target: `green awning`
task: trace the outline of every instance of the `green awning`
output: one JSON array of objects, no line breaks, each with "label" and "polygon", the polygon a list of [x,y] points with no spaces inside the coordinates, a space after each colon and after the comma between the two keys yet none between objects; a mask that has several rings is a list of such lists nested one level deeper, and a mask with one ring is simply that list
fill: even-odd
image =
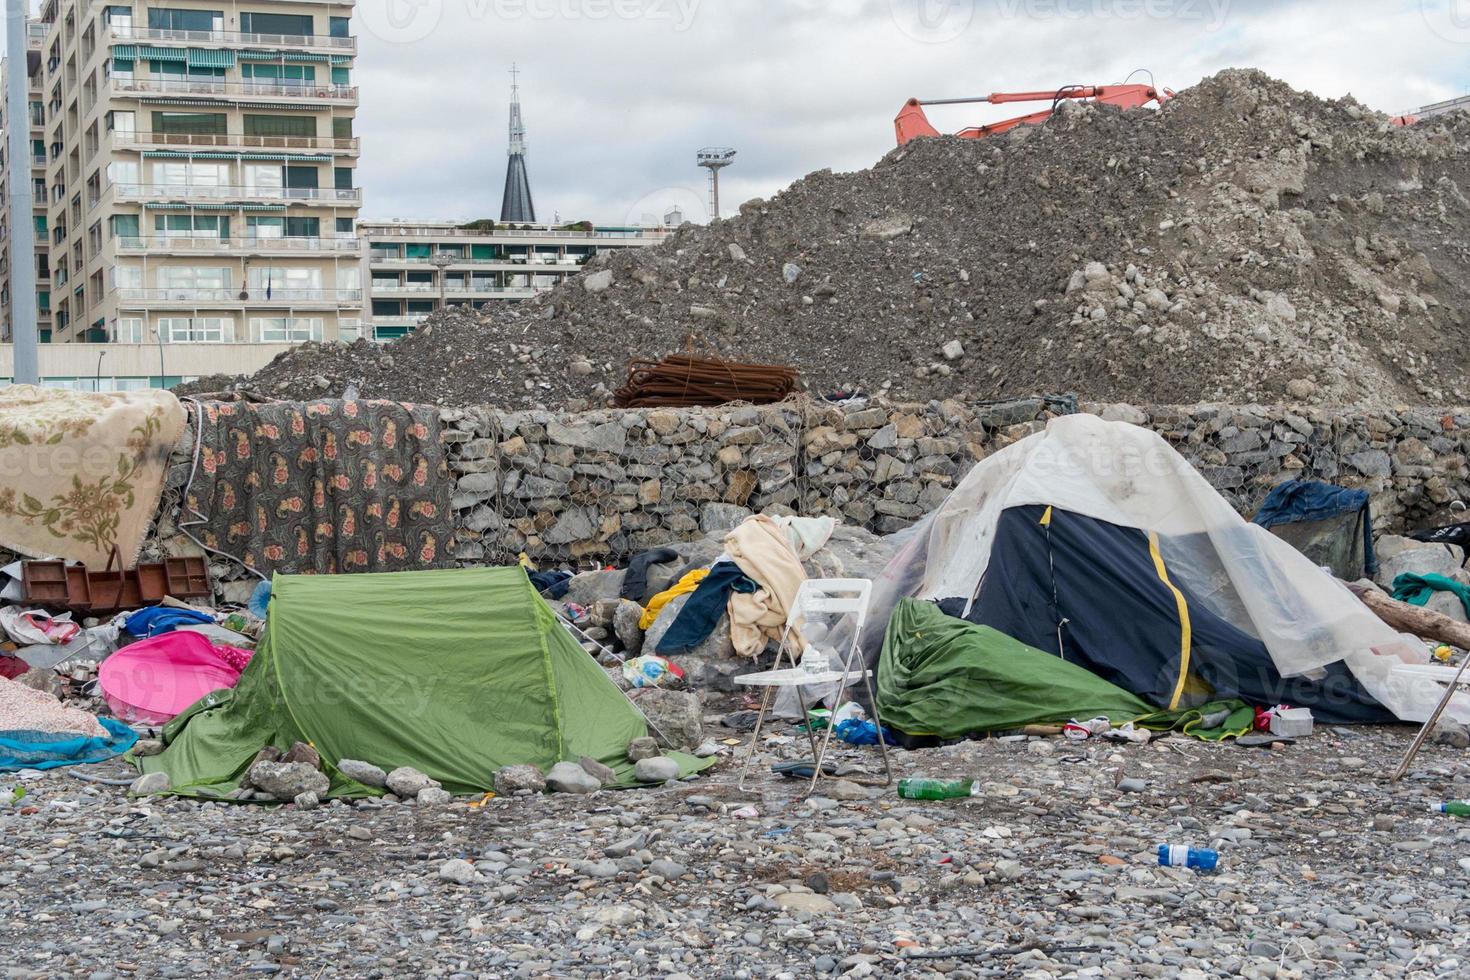
[{"label": "green awning", "polygon": [[286,205],[271,205],[247,204],[242,206],[242,210],[247,213],[281,213],[287,210]]},{"label": "green awning", "polygon": [[353,58],[352,56],[342,55],[334,55],[330,57],[332,66],[346,66],[351,65]]},{"label": "green awning", "polygon": [[135,45],[113,45],[111,48],[111,54],[114,59],[126,60],[131,61],[137,58],[139,48]]},{"label": "green awning", "polygon": [[328,63],[331,59],[326,55],[308,53],[277,51],[239,51],[238,56],[241,61],[296,63]]},{"label": "green awning", "polygon": [[186,98],[144,98],[139,100],[141,104],[153,106],[176,106],[191,107],[220,108],[219,102],[215,101]]},{"label": "green awning", "polygon": [[180,48],[167,48],[147,46],[138,46],[137,51],[137,57],[147,60],[170,61],[188,61],[188,53],[186,49]]},{"label": "green awning", "polygon": [[243,153],[238,155],[240,160],[249,161],[280,161],[296,163],[304,163],[323,164],[333,162],[333,158],[324,156],[297,155],[281,153]]},{"label": "green awning", "polygon": [[147,150],[142,153],[144,159],[188,159],[264,161],[310,164],[324,164],[333,162],[333,158],[326,156],[283,153],[250,153],[206,151]]},{"label": "green awning", "polygon": [[147,209],[156,210],[188,210],[189,206],[188,204],[175,203],[145,202],[143,206]]},{"label": "green awning", "polygon": [[187,60],[189,67],[210,67],[229,68],[235,65],[235,52],[227,49],[198,49],[192,48],[188,50]]},{"label": "green awning", "polygon": [[187,159],[196,155],[194,154],[178,151],[144,151],[142,154],[143,158],[162,159]]},{"label": "green awning", "polygon": [[294,111],[316,112],[320,111],[320,107],[308,104],[286,103],[239,102],[238,106],[243,109],[261,110],[273,112]]}]

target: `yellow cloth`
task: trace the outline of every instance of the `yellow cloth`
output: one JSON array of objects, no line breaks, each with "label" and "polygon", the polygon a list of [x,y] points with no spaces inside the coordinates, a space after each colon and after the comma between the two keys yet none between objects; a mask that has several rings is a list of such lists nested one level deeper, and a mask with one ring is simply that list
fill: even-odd
[{"label": "yellow cloth", "polygon": [[[774,520],[764,515],[757,515],[746,520],[726,536],[725,543],[727,553],[743,572],[761,587],[753,594],[732,592],[728,604],[732,642],[737,655],[753,658],[764,648],[768,639],[779,641],[796,594],[806,576],[786,530]],[[790,638],[795,650],[804,649],[804,642],[798,630],[793,629]]]},{"label": "yellow cloth", "polygon": [[680,595],[693,592],[709,573],[709,569],[697,569],[686,574],[672,587],[656,595],[650,600],[639,621],[639,628],[646,631],[652,626],[660,611],[672,600]]},{"label": "yellow cloth", "polygon": [[118,549],[123,567],[132,568],[159,501],[171,452],[185,429],[185,411],[172,392],[156,390],[119,394],[82,393],[14,384],[0,390],[0,516],[0,545],[29,556],[52,556],[84,562],[97,572],[106,568],[113,549]]}]

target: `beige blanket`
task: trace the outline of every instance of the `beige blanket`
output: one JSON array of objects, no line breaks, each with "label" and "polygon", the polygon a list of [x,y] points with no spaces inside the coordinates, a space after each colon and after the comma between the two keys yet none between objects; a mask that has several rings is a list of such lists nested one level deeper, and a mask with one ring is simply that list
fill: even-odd
[{"label": "beige blanket", "polygon": [[[758,515],[745,521],[726,536],[726,551],[742,571],[761,587],[753,594],[731,593],[728,605],[732,641],[737,655],[754,658],[765,647],[767,640],[779,640],[798,589],[806,576],[785,529],[765,515]],[[797,652],[805,646],[799,631],[793,629],[790,641]]]},{"label": "beige blanket", "polygon": [[97,570],[104,569],[116,547],[125,567],[133,566],[159,500],[171,452],[184,430],[185,411],[171,392],[155,390],[123,394],[90,394],[20,385],[0,388],[0,546],[31,556],[54,556],[83,562]]}]

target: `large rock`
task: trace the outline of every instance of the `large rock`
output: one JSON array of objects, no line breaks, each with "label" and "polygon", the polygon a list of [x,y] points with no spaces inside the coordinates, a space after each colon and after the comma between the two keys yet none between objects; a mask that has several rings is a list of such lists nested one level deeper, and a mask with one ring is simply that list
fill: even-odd
[{"label": "large rock", "polygon": [[546,778],[546,785],[555,792],[582,794],[594,792],[602,788],[602,782],[575,762],[560,762],[552,767]]},{"label": "large rock", "polygon": [[691,689],[716,691],[724,693],[736,693],[739,689],[734,679],[745,674],[759,672],[765,668],[757,662],[734,657],[732,650],[730,655],[702,656],[691,653],[672,658],[685,673],[685,686]]},{"label": "large rock", "polygon": [[136,796],[143,796],[168,792],[170,788],[170,778],[167,772],[157,771],[140,775],[129,785],[128,794]]},{"label": "large rock", "polygon": [[[711,634],[703,641],[687,653],[671,655],[671,659],[682,664],[684,658],[688,657],[709,660],[734,659],[735,653],[730,634],[728,617],[722,615]],[[664,607],[644,635],[642,650],[648,654],[656,654],[658,644],[673,624],[692,592],[674,598]]]},{"label": "large rock", "polygon": [[702,706],[697,695],[689,692],[648,687],[637,694],[635,703],[647,719],[652,733],[671,748],[692,751],[703,742]]},{"label": "large rock", "polygon": [[680,770],[679,764],[672,759],[662,756],[639,760],[635,765],[635,778],[641,782],[650,783],[660,783],[679,778]]},{"label": "large rock", "polygon": [[546,777],[537,766],[526,764],[516,764],[503,767],[494,774],[493,783],[496,793],[503,796],[510,796],[529,793],[534,794],[543,792],[546,787]]},{"label": "large rock", "polygon": [[623,646],[629,658],[640,655],[644,642],[644,632],[639,625],[644,610],[639,604],[630,600],[621,600],[615,610],[612,624],[614,633]]},{"label": "large rock", "polygon": [[[1458,551],[1453,553],[1443,545],[1422,543],[1399,535],[1384,535],[1375,540],[1375,552],[1380,566],[1374,581],[1391,591],[1394,578],[1403,573],[1442,575],[1458,581],[1470,583],[1470,575],[1461,569]],[[1470,621],[1460,601],[1452,592],[1436,592],[1425,607],[1461,622]]]},{"label": "large rock", "polygon": [[336,766],[337,771],[347,778],[369,787],[381,788],[386,786],[387,775],[385,771],[379,767],[359,760],[343,759],[338,762]]},{"label": "large rock", "polygon": [[247,776],[254,787],[280,801],[289,802],[306,793],[314,793],[323,798],[330,790],[330,780],[326,775],[308,764],[299,762],[278,762],[263,761],[253,764]]},{"label": "large rock", "polygon": [[617,602],[626,574],[625,570],[585,572],[575,575],[570,582],[563,601],[589,607],[600,602]]},{"label": "large rock", "polygon": [[386,784],[388,789],[401,798],[405,799],[416,798],[423,789],[431,787],[440,788],[440,784],[423,773],[411,767],[400,767],[389,773],[386,778]]}]

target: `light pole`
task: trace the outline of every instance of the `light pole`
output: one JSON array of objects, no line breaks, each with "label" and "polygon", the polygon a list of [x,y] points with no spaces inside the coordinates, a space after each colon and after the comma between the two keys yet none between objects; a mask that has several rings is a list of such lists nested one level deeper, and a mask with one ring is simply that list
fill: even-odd
[{"label": "light pole", "polygon": [[152,329],[157,339],[157,343],[159,354],[159,364],[160,368],[159,383],[159,389],[167,388],[166,381],[164,354],[164,340],[160,328],[156,326]]},{"label": "light pole", "polygon": [[440,302],[440,312],[447,310],[447,268],[453,261],[453,257],[447,253],[440,251],[436,251],[431,261],[438,271]]},{"label": "light pole", "polygon": [[94,382],[94,393],[100,393],[101,388],[100,383],[100,374],[102,362],[106,355],[106,349],[99,351]]}]

